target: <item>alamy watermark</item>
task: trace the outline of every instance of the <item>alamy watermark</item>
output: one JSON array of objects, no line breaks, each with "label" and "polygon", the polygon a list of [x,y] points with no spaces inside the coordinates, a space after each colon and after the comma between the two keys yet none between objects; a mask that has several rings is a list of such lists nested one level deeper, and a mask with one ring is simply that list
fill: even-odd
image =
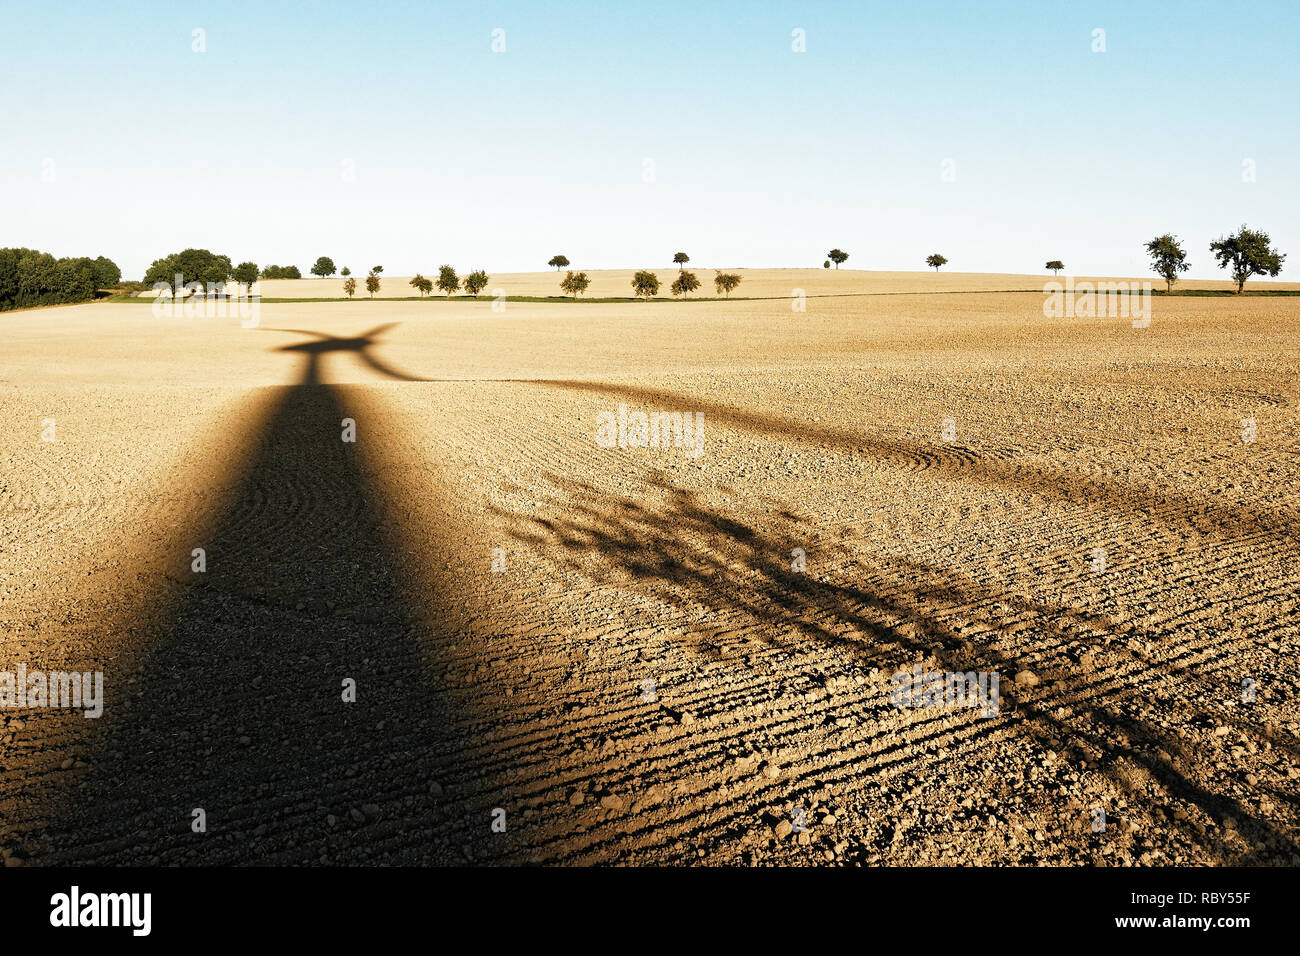
[{"label": "alamy watermark", "polygon": [[25,663],[19,664],[16,672],[0,671],[0,708],[82,708],[85,717],[91,719],[101,717],[103,710],[103,672],[93,672],[28,670]]},{"label": "alamy watermark", "polygon": [[900,708],[941,707],[966,707],[980,710],[981,717],[992,717],[999,713],[999,674],[995,672],[956,672],[923,671],[920,663],[916,663],[911,671],[899,670],[890,678],[896,686],[891,695],[893,705]]},{"label": "alamy watermark", "polygon": [[156,295],[152,304],[152,312],[155,318],[238,318],[244,328],[255,328],[260,322],[260,290],[256,282],[249,286],[238,282],[228,283],[220,282],[207,284],[197,281],[185,282],[182,274],[176,274],[175,283],[158,282],[152,287]]},{"label": "alamy watermark", "polygon": [[118,928],[130,928],[134,937],[148,936],[151,931],[152,895],[147,892],[81,892],[79,885],[73,885],[67,893],[55,893],[51,898],[50,926],[57,928],[99,927]]},{"label": "alamy watermark", "polygon": [[657,412],[629,411],[627,404],[620,404],[616,412],[600,412],[597,418],[596,443],[603,448],[681,448],[687,457],[698,458],[703,452],[704,424],[702,412]]},{"label": "alamy watermark", "polygon": [[1064,284],[1055,280],[1049,281],[1044,287],[1043,315],[1048,318],[1077,317],[1132,317],[1134,327],[1143,328],[1150,324],[1152,285],[1150,281],[1080,281],[1077,285],[1072,277],[1067,277]]}]

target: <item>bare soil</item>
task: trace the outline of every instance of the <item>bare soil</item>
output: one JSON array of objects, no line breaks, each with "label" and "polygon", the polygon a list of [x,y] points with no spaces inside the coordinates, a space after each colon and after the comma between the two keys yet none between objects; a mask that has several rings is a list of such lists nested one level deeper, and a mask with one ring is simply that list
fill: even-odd
[{"label": "bare soil", "polygon": [[[363,302],[264,306],[255,330],[230,319],[157,319],[141,304],[95,304],[0,316],[0,668],[102,670],[105,716],[51,709],[0,709],[0,847],[9,865],[166,863],[1079,864],[1298,863],[1299,708],[1300,303],[1287,299],[1156,299],[1149,329],[1119,317],[1044,319],[1041,294],[925,293],[786,301],[611,305]],[[620,409],[703,414],[702,452],[598,445],[598,415]],[[896,707],[894,673],[921,670],[998,674],[1001,700],[993,717],[963,706]]]}]

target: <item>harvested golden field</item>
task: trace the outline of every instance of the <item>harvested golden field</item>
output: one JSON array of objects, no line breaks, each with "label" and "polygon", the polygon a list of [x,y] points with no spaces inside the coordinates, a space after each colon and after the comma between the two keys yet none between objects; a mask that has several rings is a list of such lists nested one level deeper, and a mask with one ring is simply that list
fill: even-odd
[{"label": "harvested golden field", "polygon": [[[142,304],[96,304],[7,314],[0,366],[0,669],[103,671],[103,717],[68,709],[0,710],[0,848],[11,862],[46,863],[1072,863],[1298,863],[1300,482],[1300,300],[1284,298],[1156,298],[1148,329],[1121,318],[1044,318],[1042,293],[911,293],[881,277],[883,296],[810,297],[806,314],[781,301],[628,304],[371,302],[263,305],[257,329],[230,319],[158,319]],[[979,676],[981,699],[899,697],[900,673]],[[682,412],[681,447],[604,447],[654,412]],[[737,294],[789,295],[794,270],[744,283]],[[589,295],[626,295],[623,273],[597,273]],[[551,294],[550,274],[506,285],[509,295]],[[815,292],[859,291],[847,270]],[[953,291],[969,276],[912,276]]]}]

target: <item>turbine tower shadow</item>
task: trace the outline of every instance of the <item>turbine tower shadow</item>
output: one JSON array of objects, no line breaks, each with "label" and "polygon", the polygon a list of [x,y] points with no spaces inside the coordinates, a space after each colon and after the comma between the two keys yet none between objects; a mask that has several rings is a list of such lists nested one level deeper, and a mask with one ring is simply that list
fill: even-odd
[{"label": "turbine tower shadow", "polygon": [[[486,786],[451,728],[465,726],[436,686],[418,622],[427,619],[403,590],[375,490],[369,486],[359,445],[342,441],[343,392],[320,380],[319,360],[325,354],[352,353],[389,378],[418,382],[378,360],[369,351],[388,325],[350,339],[310,333],[317,340],[280,349],[307,356],[301,383],[276,391],[260,434],[249,435],[249,464],[205,540],[179,543],[174,578],[186,588],[175,617],[152,644],[119,708],[95,738],[81,790],[64,799],[48,832],[52,862],[77,864],[458,863],[467,837],[449,814]],[[189,548],[206,550],[206,571],[193,572]],[[420,608],[437,611],[439,595],[421,595]]]}]

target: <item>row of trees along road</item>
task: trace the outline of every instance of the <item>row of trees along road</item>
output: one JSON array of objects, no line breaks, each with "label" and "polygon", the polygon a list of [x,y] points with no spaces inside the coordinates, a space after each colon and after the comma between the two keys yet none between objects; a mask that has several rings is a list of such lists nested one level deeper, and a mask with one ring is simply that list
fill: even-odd
[{"label": "row of trees along road", "polygon": [[409,284],[423,296],[432,292],[435,287],[449,298],[463,286],[466,293],[477,299],[489,282],[489,275],[481,269],[460,277],[451,265],[440,265],[437,279],[433,280],[418,274],[410,280]]},{"label": "row of trees along road", "polygon": [[[636,297],[649,299],[658,294],[660,287],[660,280],[654,272],[642,270],[634,274],[631,284]],[[587,273],[569,271],[560,286],[563,292],[576,298],[587,290],[590,284],[590,279]],[[687,296],[700,288],[701,282],[695,274],[682,269],[670,287],[672,294]],[[742,277],[738,274],[718,271],[715,275],[714,282],[717,293],[729,297],[730,293],[741,283]]]},{"label": "row of trees along road", "polygon": [[[0,249],[0,309],[78,301],[93,298],[95,289],[116,288],[121,280],[120,270],[109,259],[60,259],[28,249]],[[250,286],[258,278],[302,278],[297,266],[268,265],[260,270],[252,261],[233,266],[229,257],[203,249],[187,249],[154,261],[144,276],[145,287],[158,282],[173,283],[179,275],[183,284],[197,280],[208,286],[233,279]],[[1273,248],[1268,233],[1242,225],[1237,232],[1213,241],[1209,246],[1220,267],[1228,269],[1239,294],[1251,275],[1278,276],[1286,256]],[[1166,280],[1168,290],[1191,267],[1181,241],[1168,232],[1149,241],[1145,247],[1157,274]],[[409,283],[423,296],[437,289],[449,297],[462,287],[476,299],[487,285],[490,277],[481,269],[460,278],[450,265],[441,265],[436,281],[417,274]],[[698,277],[685,269],[691,258],[683,251],[672,256],[680,274],[670,285],[673,294],[687,296],[701,287]],[[631,282],[635,296],[649,299],[659,292],[659,280],[653,272],[637,271]],[[569,271],[561,282],[561,291],[576,298],[588,289],[591,279],[586,273]],[[718,294],[728,296],[741,282],[739,274],[717,271],[714,281]],[[320,256],[309,271],[322,279],[336,274],[336,265],[329,256]],[[382,266],[375,266],[364,280],[371,297],[380,290]],[[850,255],[836,247],[828,252],[824,267],[840,267]],[[343,267],[344,291],[351,298],[358,287],[348,268]],[[557,254],[546,263],[558,271],[571,265],[566,255]],[[924,261],[936,271],[949,260],[935,252]],[[1048,260],[1044,266],[1058,275],[1065,267],[1062,260]]]},{"label": "row of trees along road", "polygon": [[[673,295],[681,295],[689,297],[689,293],[699,290],[701,283],[695,273],[686,271],[685,266],[691,260],[686,252],[676,252],[672,262],[679,267],[679,274],[670,286]],[[657,295],[660,288],[660,281],[656,274],[642,269],[634,274],[631,283],[635,297],[649,299]],[[561,290],[567,295],[573,296],[575,300],[588,289],[591,280],[586,272],[576,272],[569,270],[560,284]],[[713,280],[718,294],[728,296],[742,282],[740,274],[717,271]],[[558,254],[550,259],[547,264],[558,270],[571,264],[566,255]]]}]

